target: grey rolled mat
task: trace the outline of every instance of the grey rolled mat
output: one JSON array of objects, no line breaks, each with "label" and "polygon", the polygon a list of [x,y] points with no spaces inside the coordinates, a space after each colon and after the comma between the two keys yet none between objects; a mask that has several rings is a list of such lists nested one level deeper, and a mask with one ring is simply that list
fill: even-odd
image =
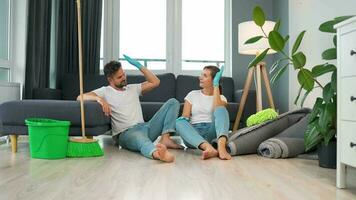
[{"label": "grey rolled mat", "polygon": [[294,157],[304,152],[305,147],[304,146],[304,135],[308,123],[308,119],[309,113],[299,121],[283,131],[279,134],[261,143],[258,148],[257,151],[259,155],[270,158],[283,158]]},{"label": "grey rolled mat", "polygon": [[[304,137],[304,133],[300,132],[284,132],[284,131],[298,122],[306,116],[310,112],[310,108],[304,108],[293,111],[287,112],[278,116],[276,119],[268,121],[258,125],[237,130],[230,135],[228,141],[228,149],[231,155],[235,156],[236,155],[253,154],[257,153],[257,149],[261,143],[269,139],[278,135],[280,137],[295,138]],[[294,137],[294,134],[298,135],[298,137]],[[289,140],[287,143],[290,144]],[[304,145],[303,148],[304,151]],[[292,149],[292,147],[289,148]]]}]

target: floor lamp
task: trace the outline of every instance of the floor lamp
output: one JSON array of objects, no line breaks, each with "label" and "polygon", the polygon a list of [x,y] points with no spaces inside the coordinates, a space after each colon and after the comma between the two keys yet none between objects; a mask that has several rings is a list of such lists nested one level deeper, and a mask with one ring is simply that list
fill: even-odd
[{"label": "floor lamp", "polygon": [[[265,62],[259,62],[256,66],[249,68],[243,91],[242,97],[239,106],[238,112],[234,123],[233,130],[234,131],[238,129],[241,118],[244,108],[248,94],[249,89],[250,89],[254,74],[256,79],[256,108],[257,112],[262,110],[262,97],[261,78],[263,79],[267,94],[270,107],[275,109],[274,103],[267,71]],[[257,56],[261,52],[270,47],[267,38],[263,38],[256,42],[251,44],[245,44],[246,41],[251,38],[257,36],[264,36],[264,34],[259,26],[256,25],[254,21],[248,21],[239,24],[238,29],[238,40],[239,44],[238,49],[240,54],[249,55],[253,55]],[[267,36],[271,30],[272,31],[275,23],[271,21],[266,21],[262,28]],[[269,54],[277,53],[271,49],[267,52]]]}]

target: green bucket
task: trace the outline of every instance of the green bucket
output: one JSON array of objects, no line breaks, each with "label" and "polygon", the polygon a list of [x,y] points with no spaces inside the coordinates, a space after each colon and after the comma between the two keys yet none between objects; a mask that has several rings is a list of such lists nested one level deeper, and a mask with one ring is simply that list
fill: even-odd
[{"label": "green bucket", "polygon": [[69,121],[62,121],[50,119],[40,118],[30,118],[25,120],[26,124],[28,127],[29,136],[30,152],[32,158],[51,159],[58,159],[65,158],[67,153],[68,139],[68,135],[70,123]]}]

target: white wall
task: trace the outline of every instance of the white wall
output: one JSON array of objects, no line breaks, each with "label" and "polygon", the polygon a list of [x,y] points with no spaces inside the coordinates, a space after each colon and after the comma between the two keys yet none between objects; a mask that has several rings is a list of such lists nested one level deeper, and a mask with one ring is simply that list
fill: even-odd
[{"label": "white wall", "polygon": [[[304,30],[307,31],[301,44],[300,49],[306,54],[307,60],[306,66],[311,67],[327,61],[322,60],[321,57],[322,52],[327,49],[333,47],[332,38],[332,34],[324,33],[318,30],[320,24],[326,21],[333,19],[334,17],[346,15],[356,15],[356,1],[354,0],[289,0],[289,31],[290,35],[289,46],[291,51],[294,42],[299,33]],[[289,72],[289,109],[295,109],[294,101],[298,91],[299,87],[297,80],[297,75],[293,69],[291,68]],[[309,96],[305,102],[305,106],[312,107],[316,98],[321,95],[321,90],[317,90]],[[323,85],[330,80],[330,76],[326,75],[320,79]],[[328,62],[331,63],[336,64],[336,62]]]}]

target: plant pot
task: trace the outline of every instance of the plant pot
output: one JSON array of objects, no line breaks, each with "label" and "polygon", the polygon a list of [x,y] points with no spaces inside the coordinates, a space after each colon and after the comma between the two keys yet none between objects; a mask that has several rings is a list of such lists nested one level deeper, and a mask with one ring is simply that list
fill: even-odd
[{"label": "plant pot", "polygon": [[322,143],[318,146],[318,150],[319,166],[325,168],[336,169],[336,142],[334,139],[332,142],[331,140],[327,146],[326,146]]}]

